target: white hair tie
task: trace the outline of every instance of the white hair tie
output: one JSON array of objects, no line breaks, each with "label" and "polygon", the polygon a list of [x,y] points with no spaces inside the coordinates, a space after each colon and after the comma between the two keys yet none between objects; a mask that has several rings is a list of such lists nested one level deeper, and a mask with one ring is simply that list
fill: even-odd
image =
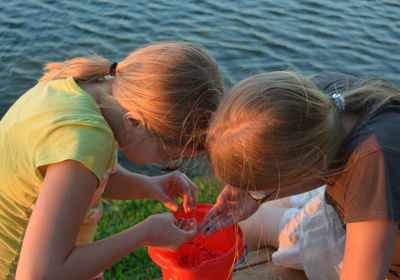
[{"label": "white hair tie", "polygon": [[345,110],[345,101],[344,97],[341,93],[336,91],[332,96],[331,96],[334,101],[339,112],[344,112]]}]

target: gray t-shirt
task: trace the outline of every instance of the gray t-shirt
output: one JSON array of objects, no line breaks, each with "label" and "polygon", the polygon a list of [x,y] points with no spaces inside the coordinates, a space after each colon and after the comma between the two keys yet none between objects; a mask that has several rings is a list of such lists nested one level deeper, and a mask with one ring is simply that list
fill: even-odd
[{"label": "gray t-shirt", "polygon": [[[387,103],[371,114],[368,114],[380,100],[372,99],[367,104],[365,108],[365,116],[358,121],[347,138],[343,142],[337,156],[344,166],[344,172],[329,179],[326,192],[328,201],[335,206],[345,223],[382,219],[388,219],[400,223],[400,184],[400,104]],[[336,91],[343,91],[348,87],[352,87],[360,83],[360,79],[344,74],[326,72],[315,75],[312,78],[319,88],[330,95]]]},{"label": "gray t-shirt", "polygon": [[[374,107],[380,100],[372,99],[366,104],[364,117],[360,119],[342,144],[336,158],[344,167],[343,173],[329,178],[326,190],[326,201],[334,207],[345,223],[385,219],[400,223],[400,105],[388,102],[371,114]],[[360,80],[354,77],[336,73],[321,73],[313,76],[314,83],[325,92],[330,95],[336,90],[340,91],[358,84]],[[398,265],[392,264],[388,278],[393,279],[398,279],[400,271]]]}]

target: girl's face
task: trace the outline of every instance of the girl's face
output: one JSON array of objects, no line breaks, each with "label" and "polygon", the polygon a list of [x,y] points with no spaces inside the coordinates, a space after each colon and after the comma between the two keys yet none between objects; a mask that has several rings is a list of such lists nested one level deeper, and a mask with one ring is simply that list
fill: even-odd
[{"label": "girl's face", "polygon": [[160,169],[164,171],[172,171],[179,168],[182,164],[184,160],[180,160],[181,157],[179,153],[178,149],[162,145],[156,138],[156,137],[147,131],[147,133],[141,135],[136,133],[135,140],[123,147],[120,148],[126,156],[131,160],[137,163],[161,163]]},{"label": "girl's face", "polygon": [[118,139],[118,143],[122,151],[128,158],[134,162],[139,163],[158,163],[162,161],[161,156],[159,152],[158,145],[155,138],[151,136],[151,132],[146,128],[146,121],[139,112],[133,111],[129,111],[123,115],[123,127],[121,124],[119,131],[117,139]]},{"label": "girl's face", "polygon": [[176,162],[181,156],[178,149],[164,145],[160,138],[156,134],[151,131],[151,128],[147,127],[147,122],[140,113],[132,111],[124,114],[124,124],[123,137],[119,137],[120,141],[119,140],[120,147],[124,154],[131,160],[138,163],[162,163],[161,170],[170,171],[177,169],[182,165],[182,162]]},{"label": "girl's face", "polygon": [[160,163],[162,160],[158,147],[158,143],[154,140],[149,137],[140,136],[138,135],[134,135],[132,140],[126,145],[119,145],[122,151],[128,158],[134,162],[139,163]]}]

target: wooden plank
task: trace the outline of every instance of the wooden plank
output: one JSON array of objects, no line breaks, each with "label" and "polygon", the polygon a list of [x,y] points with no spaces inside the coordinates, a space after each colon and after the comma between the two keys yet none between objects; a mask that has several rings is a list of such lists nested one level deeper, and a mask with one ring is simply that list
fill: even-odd
[{"label": "wooden plank", "polygon": [[[266,279],[271,280],[307,280],[306,276],[302,270],[296,270],[288,268],[281,267],[275,266],[270,263],[264,263],[259,265],[249,266],[240,270],[238,270],[233,273],[232,280],[262,280]],[[159,278],[158,280],[163,280],[163,278]]]},{"label": "wooden plank", "polygon": [[252,266],[264,263],[270,262],[271,260],[271,256],[275,249],[271,247],[267,247],[267,248],[260,249],[256,251],[249,252],[247,256],[245,258],[244,262],[237,266],[234,270],[239,270]]},{"label": "wooden plank", "polygon": [[232,280],[257,279],[265,279],[272,280],[276,279],[283,280],[287,279],[300,280],[307,280],[307,278],[302,270],[296,270],[289,268],[274,266],[271,262],[271,257],[275,249],[271,247],[266,248],[262,249],[248,253],[244,262],[235,268],[233,275]]},{"label": "wooden plank", "polygon": [[264,263],[266,264],[261,264],[249,267],[245,269],[242,269],[234,273],[231,280],[246,280],[257,279],[261,280],[265,279],[272,280],[307,280],[307,278],[302,270],[296,270],[272,265],[271,263]]}]

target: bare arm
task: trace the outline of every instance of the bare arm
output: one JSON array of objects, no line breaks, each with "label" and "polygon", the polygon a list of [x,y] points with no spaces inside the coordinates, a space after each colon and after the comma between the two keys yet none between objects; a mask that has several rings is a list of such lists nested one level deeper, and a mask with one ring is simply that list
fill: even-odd
[{"label": "bare arm", "polygon": [[106,198],[124,200],[145,198],[149,197],[149,189],[152,188],[152,182],[151,177],[144,175],[131,172],[127,170],[118,164],[116,172],[111,174],[102,197]]},{"label": "bare arm", "polygon": [[377,220],[373,221],[350,223],[346,224],[346,244],[341,280],[364,279],[377,279],[385,279],[392,261],[399,227],[398,223],[384,220]]},{"label": "bare arm", "polygon": [[[174,226],[172,214],[160,214],[152,217],[120,233],[93,243],[80,246],[75,246],[76,237],[98,182],[94,174],[76,161],[65,161],[60,163],[50,165],[47,169],[44,182],[28,225],[23,244],[17,270],[17,279],[87,279],[102,271],[119,259],[143,244],[158,246],[169,244],[182,245],[188,238],[192,238],[192,233],[185,232]],[[157,236],[156,228],[163,226],[163,237]]]},{"label": "bare arm", "polygon": [[152,198],[157,200],[164,204],[165,206],[174,211],[178,210],[178,204],[173,199],[177,197],[183,197],[183,206],[185,210],[192,210],[196,207],[198,196],[198,190],[196,185],[184,174],[177,171],[159,176],[147,176],[131,172],[118,165],[117,171],[111,175],[102,197],[106,198],[123,200],[145,198]]}]

